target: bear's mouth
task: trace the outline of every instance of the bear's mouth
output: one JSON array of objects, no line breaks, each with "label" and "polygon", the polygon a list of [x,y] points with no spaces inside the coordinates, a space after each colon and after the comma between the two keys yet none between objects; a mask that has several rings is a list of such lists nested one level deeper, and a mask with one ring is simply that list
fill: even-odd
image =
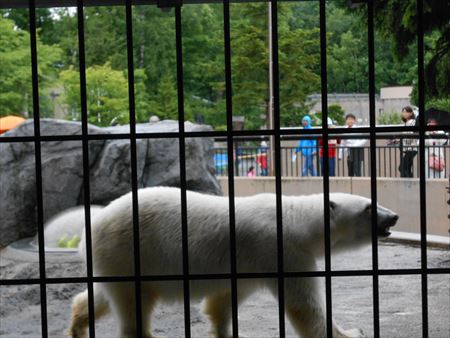
[{"label": "bear's mouth", "polygon": [[391,227],[395,226],[396,223],[399,217],[397,215],[391,217],[381,224],[378,229],[378,235],[381,237],[387,237],[392,234],[391,233],[390,231],[389,231]]},{"label": "bear's mouth", "polygon": [[380,228],[378,232],[378,235],[381,237],[387,237],[391,235],[390,228],[391,227],[387,227],[385,228]]}]

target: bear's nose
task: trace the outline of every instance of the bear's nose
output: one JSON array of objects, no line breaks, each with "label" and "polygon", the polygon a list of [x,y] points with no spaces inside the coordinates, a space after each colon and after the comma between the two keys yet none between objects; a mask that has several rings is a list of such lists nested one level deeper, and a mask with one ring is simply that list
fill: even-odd
[{"label": "bear's nose", "polygon": [[399,217],[396,213],[395,215],[391,216],[386,222],[384,225],[386,227],[390,227],[395,226],[396,222],[398,221]]}]

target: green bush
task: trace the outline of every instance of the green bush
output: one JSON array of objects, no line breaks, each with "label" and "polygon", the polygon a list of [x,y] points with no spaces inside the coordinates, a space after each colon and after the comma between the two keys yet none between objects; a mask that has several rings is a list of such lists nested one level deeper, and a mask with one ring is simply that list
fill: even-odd
[{"label": "green bush", "polygon": [[445,111],[449,113],[450,113],[450,95],[449,97],[437,99],[429,100],[431,101],[426,102],[426,108],[427,110],[433,108],[439,110]]},{"label": "green bush", "polygon": [[378,124],[385,125],[392,125],[401,124],[402,122],[401,118],[401,114],[396,112],[388,112],[390,113],[385,113],[379,116],[377,119]]}]

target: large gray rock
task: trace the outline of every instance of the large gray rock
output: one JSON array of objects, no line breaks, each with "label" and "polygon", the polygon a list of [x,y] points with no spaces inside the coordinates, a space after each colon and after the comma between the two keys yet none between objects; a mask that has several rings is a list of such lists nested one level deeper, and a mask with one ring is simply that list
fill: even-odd
[{"label": "large gray rock", "polygon": [[[35,235],[37,230],[36,213],[36,176],[34,142],[0,143],[0,211],[1,215],[0,230],[0,246],[6,245],[18,239]],[[44,222],[57,213],[68,208],[84,203],[82,141],[52,141],[42,143],[41,149],[44,214]],[[131,190],[130,141],[126,140],[89,140],[89,158],[91,203],[103,205]],[[178,138],[153,139],[137,139],[137,174],[139,187],[156,186],[180,186],[179,147]],[[188,189],[217,195],[222,193],[220,186],[214,175],[213,150],[213,140],[209,138],[187,138],[186,143],[186,176]],[[80,134],[80,123],[47,119],[41,119],[41,135],[73,135]],[[178,121],[162,121],[161,122],[137,125],[137,133],[169,133],[178,131]],[[34,132],[32,121],[27,121],[19,127],[0,136],[32,136]],[[98,134],[129,133],[129,126],[123,126],[104,128],[89,126],[89,134]],[[185,122],[185,131],[209,131],[211,127]]]}]

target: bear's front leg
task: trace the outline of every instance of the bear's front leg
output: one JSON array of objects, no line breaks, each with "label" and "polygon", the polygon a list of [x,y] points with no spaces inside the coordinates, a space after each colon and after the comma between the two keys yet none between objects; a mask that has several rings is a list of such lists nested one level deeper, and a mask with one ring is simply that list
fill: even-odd
[{"label": "bear's front leg", "polygon": [[357,329],[343,330],[336,325],[334,323],[333,333],[333,337],[338,338],[365,338],[367,337],[361,329]]},{"label": "bear's front leg", "polygon": [[[323,296],[324,293],[317,278],[290,278],[285,280],[285,306],[287,315],[291,323],[299,336],[303,338],[327,337],[325,302]],[[365,337],[361,330],[358,329],[345,331],[340,328],[333,320],[333,338],[354,338]]]}]

